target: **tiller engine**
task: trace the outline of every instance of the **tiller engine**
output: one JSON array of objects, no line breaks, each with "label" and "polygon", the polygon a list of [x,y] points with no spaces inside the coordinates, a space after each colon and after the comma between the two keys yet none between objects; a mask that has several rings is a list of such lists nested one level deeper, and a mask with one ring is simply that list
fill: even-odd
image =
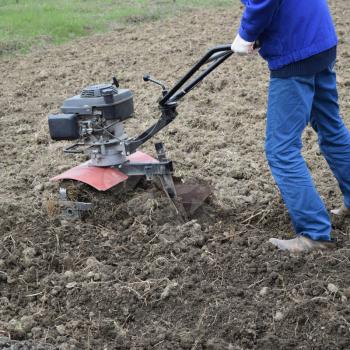
[{"label": "tiller engine", "polygon": [[[143,176],[150,180],[158,179],[167,195],[175,205],[178,212],[182,215],[194,212],[211,192],[205,186],[193,185],[175,185],[172,175],[173,167],[171,160],[167,159],[164,147],[162,143],[155,144],[157,159],[138,150],[142,145],[176,118],[178,101],[194,88],[209,74],[229,57],[233,54],[229,45],[223,45],[211,49],[172,89],[168,89],[165,85],[149,76],[144,76],[144,81],[149,81],[162,86],[162,94],[159,104],[161,115],[158,121],[137,137],[129,138],[124,129],[124,122],[134,115],[133,93],[129,90],[120,88],[116,78],[109,84],[91,85],[82,90],[81,94],[67,99],[61,107],[61,113],[49,115],[48,119],[50,135],[53,140],[59,141],[66,140],[77,142],[63,151],[70,154],[82,153],[88,155],[90,159],[86,162],[71,169],[53,178],[53,181],[72,180],[87,184],[99,191],[106,191],[119,184],[135,179],[134,183]],[[60,190],[60,205],[66,218],[79,218],[83,212],[92,209],[92,203],[70,200],[66,189],[62,186]]]}]

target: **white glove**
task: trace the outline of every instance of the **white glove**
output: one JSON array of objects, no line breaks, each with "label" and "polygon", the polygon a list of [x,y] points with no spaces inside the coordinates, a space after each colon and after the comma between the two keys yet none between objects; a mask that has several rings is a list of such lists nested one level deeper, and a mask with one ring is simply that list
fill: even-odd
[{"label": "white glove", "polygon": [[243,55],[252,54],[254,51],[254,42],[248,42],[243,39],[238,33],[237,35],[231,46],[231,50],[236,53],[239,54]]}]

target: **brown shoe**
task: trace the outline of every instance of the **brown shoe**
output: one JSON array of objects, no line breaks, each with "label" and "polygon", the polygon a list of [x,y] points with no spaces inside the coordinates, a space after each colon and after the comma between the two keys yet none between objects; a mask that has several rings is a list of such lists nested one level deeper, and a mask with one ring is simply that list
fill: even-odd
[{"label": "brown shoe", "polygon": [[333,241],[315,241],[308,238],[304,236],[299,236],[295,238],[288,240],[283,240],[272,238],[268,241],[279,249],[285,251],[293,252],[294,253],[309,252],[313,250],[321,250],[332,249],[336,248],[336,243]]},{"label": "brown shoe", "polygon": [[348,217],[350,216],[350,209],[348,208],[344,205],[342,205],[342,207],[338,209],[331,210],[331,213],[336,216],[345,217],[343,218]]}]

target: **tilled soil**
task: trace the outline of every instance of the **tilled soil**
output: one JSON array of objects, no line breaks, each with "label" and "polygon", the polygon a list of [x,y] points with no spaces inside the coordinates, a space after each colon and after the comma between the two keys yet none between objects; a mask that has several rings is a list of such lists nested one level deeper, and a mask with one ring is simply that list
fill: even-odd
[{"label": "tilled soil", "polygon": [[[295,256],[277,251],[266,242],[271,237],[293,237],[288,215],[270,174],[264,156],[264,132],[268,72],[262,59],[233,56],[180,104],[178,119],[153,140],[165,142],[170,158],[174,160],[177,177],[208,184],[214,193],[192,219],[185,223],[177,216],[165,196],[151,184],[145,183],[130,194],[94,193],[94,202],[100,204],[93,214],[78,222],[67,222],[55,214],[52,205],[56,198],[57,185],[49,183],[49,178],[82,161],[61,154],[65,143],[53,143],[48,136],[47,115],[57,110],[65,98],[71,96],[90,83],[108,81],[116,72],[123,86],[135,92],[136,117],[126,123],[129,134],[137,134],[157,119],[159,88],[142,82],[142,75],[149,72],[172,85],[211,46],[230,42],[239,20],[240,6],[234,5],[230,9],[192,12],[169,20],[117,28],[112,33],[95,36],[20,57],[1,60],[0,161],[0,349],[201,349],[205,350],[272,349],[350,349],[350,263],[349,220],[334,222],[334,235],[340,242],[336,251]],[[331,1],[340,39],[338,66],[340,100],[345,121],[350,127],[350,29],[348,0]],[[342,200],[336,182],[319,152],[315,132],[306,129],[304,153],[319,190],[329,208],[339,206]],[[152,154],[153,146],[150,141],[143,149]]]}]

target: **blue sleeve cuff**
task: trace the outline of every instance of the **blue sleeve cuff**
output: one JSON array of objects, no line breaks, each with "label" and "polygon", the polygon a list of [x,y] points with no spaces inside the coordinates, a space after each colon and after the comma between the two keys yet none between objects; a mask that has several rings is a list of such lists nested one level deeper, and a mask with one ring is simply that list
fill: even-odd
[{"label": "blue sleeve cuff", "polygon": [[243,39],[248,42],[254,42],[258,39],[256,35],[253,35],[248,33],[243,29],[242,24],[239,29],[239,34],[241,37]]}]

